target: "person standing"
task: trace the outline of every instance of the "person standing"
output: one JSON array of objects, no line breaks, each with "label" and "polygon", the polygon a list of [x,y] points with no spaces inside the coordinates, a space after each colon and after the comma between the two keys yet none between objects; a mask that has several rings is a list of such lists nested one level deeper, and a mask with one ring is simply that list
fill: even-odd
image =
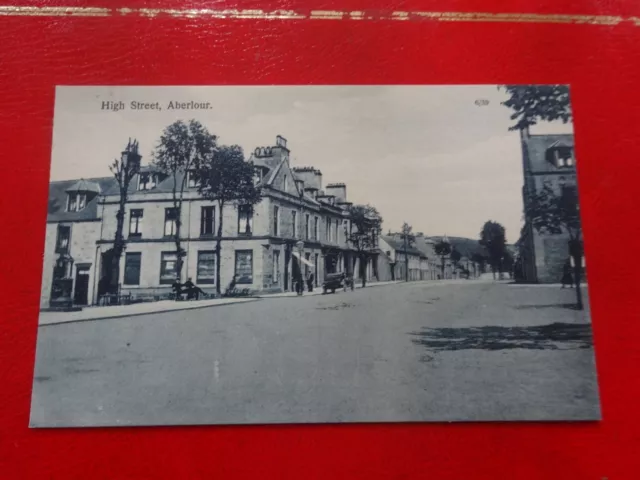
[{"label": "person standing", "polygon": [[312,292],[313,290],[313,285],[315,277],[314,278],[314,273],[311,271],[308,272],[306,282],[307,282],[308,292]]},{"label": "person standing", "polygon": [[570,260],[567,260],[564,265],[563,268],[563,273],[561,282],[562,284],[561,288],[565,289],[565,285],[569,288],[571,288],[573,284],[573,279],[571,271],[571,264]]}]

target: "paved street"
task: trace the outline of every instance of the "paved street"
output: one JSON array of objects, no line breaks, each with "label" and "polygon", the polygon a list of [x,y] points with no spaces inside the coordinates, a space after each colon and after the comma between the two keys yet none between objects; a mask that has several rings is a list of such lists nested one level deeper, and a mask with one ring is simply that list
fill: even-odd
[{"label": "paved street", "polygon": [[40,327],[31,424],[37,426],[121,425],[438,420],[540,420],[597,419],[599,412],[589,318],[571,308],[576,293],[558,288],[515,287],[502,283],[468,281],[451,284],[423,283],[399,284],[319,296],[268,298],[247,303]]}]

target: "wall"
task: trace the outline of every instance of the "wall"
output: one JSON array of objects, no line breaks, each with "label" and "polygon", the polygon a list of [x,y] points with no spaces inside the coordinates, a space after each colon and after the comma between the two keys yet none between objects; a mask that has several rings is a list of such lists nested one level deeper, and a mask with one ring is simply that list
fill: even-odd
[{"label": "wall", "polygon": [[91,304],[93,286],[95,281],[96,263],[96,246],[99,238],[101,221],[87,221],[85,222],[75,222],[47,223],[46,230],[40,300],[40,308],[47,308],[49,304],[53,275],[53,268],[58,256],[55,252],[58,225],[67,225],[71,226],[69,253],[74,262],[71,274],[74,281],[74,290],[72,296],[75,292],[75,279],[78,264],[90,264],[88,300]]}]

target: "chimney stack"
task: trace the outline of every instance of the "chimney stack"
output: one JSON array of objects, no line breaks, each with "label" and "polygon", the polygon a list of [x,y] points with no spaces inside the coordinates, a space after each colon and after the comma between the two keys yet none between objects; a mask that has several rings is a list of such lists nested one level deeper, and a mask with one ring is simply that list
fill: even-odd
[{"label": "chimney stack", "polygon": [[336,203],[347,203],[346,186],[344,183],[333,183],[327,185],[325,189],[326,189],[326,194],[335,196]]}]

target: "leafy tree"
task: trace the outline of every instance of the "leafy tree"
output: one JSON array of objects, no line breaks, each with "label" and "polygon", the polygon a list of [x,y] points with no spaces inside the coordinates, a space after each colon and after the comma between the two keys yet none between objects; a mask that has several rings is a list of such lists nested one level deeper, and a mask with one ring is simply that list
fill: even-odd
[{"label": "leafy tree", "polygon": [[480,253],[477,252],[472,255],[471,259],[474,263],[475,264],[479,265],[481,272],[484,272],[486,263],[487,263],[487,257]]},{"label": "leafy tree", "polygon": [[400,236],[403,241],[404,245],[405,261],[405,281],[409,282],[409,258],[408,251],[409,247],[413,246],[415,242],[415,236],[412,232],[412,226],[405,222],[402,227]]},{"label": "leafy tree", "polygon": [[435,243],[434,248],[436,254],[440,257],[441,261],[441,279],[445,279],[445,267],[446,257],[450,255],[452,251],[452,247],[451,244],[443,239],[442,238],[439,242]]},{"label": "leafy tree", "polygon": [[182,206],[189,175],[196,163],[203,163],[207,158],[211,157],[216,149],[217,137],[209,133],[207,129],[199,122],[195,120],[184,121],[178,120],[165,128],[153,153],[154,164],[157,169],[173,179],[172,191],[173,211],[175,218],[175,229],[173,237],[175,243],[177,259],[176,268],[178,281],[180,281],[183,262],[183,257],[187,254],[181,246]]},{"label": "leafy tree", "polygon": [[483,226],[480,235],[480,239],[479,243],[484,246],[487,250],[489,258],[489,262],[495,279],[496,270],[501,274],[503,270],[502,262],[506,252],[506,236],[504,227],[497,222],[491,221],[487,221]]},{"label": "leafy tree", "polygon": [[347,211],[351,224],[350,232],[345,229],[346,241],[353,246],[360,261],[360,271],[362,282],[362,287],[366,287],[366,264],[370,254],[377,246],[377,239],[382,223],[382,218],[376,208],[370,205],[350,205]]},{"label": "leafy tree", "polygon": [[261,189],[254,183],[255,173],[255,168],[252,162],[245,161],[243,150],[238,144],[230,146],[220,146],[211,154],[195,160],[194,164],[196,180],[199,186],[199,192],[206,198],[216,202],[219,215],[219,219],[216,238],[216,293],[221,293],[220,267],[221,263],[221,242],[223,234],[223,228],[224,210],[227,205],[234,204],[239,208],[246,205],[249,209],[248,216],[253,215],[253,206],[261,201]]},{"label": "leafy tree", "polygon": [[576,188],[572,186],[563,187],[559,195],[554,190],[552,186],[546,184],[541,190],[534,194],[530,195],[528,204],[525,213],[526,217],[537,231],[544,234],[569,234],[569,254],[573,260],[574,278],[576,290],[576,299],[577,309],[584,309],[580,285],[581,281],[583,252],[582,231],[579,213],[579,207]]},{"label": "leafy tree", "polygon": [[540,120],[545,121],[561,120],[564,124],[572,119],[572,112],[570,102],[569,89],[568,85],[506,85],[500,88],[505,89],[510,98],[502,103],[514,111],[510,118],[516,122],[509,130],[523,130],[535,124]]},{"label": "leafy tree", "polygon": [[119,195],[119,206],[116,215],[116,228],[113,247],[111,253],[111,272],[109,290],[113,293],[117,294],[120,268],[120,261],[126,245],[126,243],[123,232],[124,228],[124,221],[130,183],[133,178],[139,171],[141,157],[138,152],[139,146],[138,141],[129,139],[128,143],[119,160],[115,159],[109,167],[117,182]]}]

